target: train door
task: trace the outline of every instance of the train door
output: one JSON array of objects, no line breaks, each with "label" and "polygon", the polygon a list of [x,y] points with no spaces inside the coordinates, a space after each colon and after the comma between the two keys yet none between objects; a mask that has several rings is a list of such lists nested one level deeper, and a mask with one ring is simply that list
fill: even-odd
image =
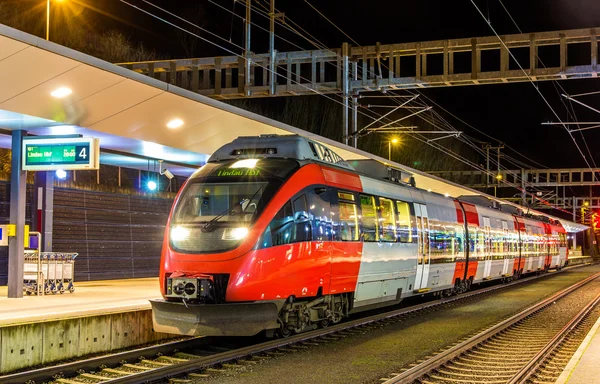
[{"label": "train door", "polygon": [[502,233],[503,235],[502,242],[505,246],[501,247],[501,252],[504,262],[502,271],[502,275],[505,276],[509,275],[510,261],[511,261],[509,248],[508,245],[509,234],[508,231],[508,224],[506,220],[502,220]]},{"label": "train door", "polygon": [[419,241],[417,260],[417,269],[414,289],[415,291],[427,288],[430,265],[429,233],[429,225],[427,211],[426,205],[414,203],[418,234],[418,243]]},{"label": "train door", "polygon": [[491,267],[492,263],[491,256],[492,249],[491,244],[491,236],[490,219],[487,217],[483,217],[484,237],[484,251],[485,259],[484,264],[483,279],[488,279],[491,274]]}]

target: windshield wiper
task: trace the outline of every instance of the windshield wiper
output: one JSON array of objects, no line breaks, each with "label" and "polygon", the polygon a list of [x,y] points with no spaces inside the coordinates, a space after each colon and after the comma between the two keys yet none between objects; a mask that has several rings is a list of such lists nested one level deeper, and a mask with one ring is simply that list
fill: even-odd
[{"label": "windshield wiper", "polygon": [[241,209],[240,214],[243,214],[254,198],[261,190],[264,186],[260,186],[256,192],[254,193],[250,199],[242,199],[231,208],[229,208],[223,212],[219,214],[212,219],[207,222],[201,229],[202,232],[208,232],[212,231],[215,223],[219,220],[226,215],[235,215],[235,210],[238,205],[243,207],[243,203],[247,201],[248,203],[245,207]]}]

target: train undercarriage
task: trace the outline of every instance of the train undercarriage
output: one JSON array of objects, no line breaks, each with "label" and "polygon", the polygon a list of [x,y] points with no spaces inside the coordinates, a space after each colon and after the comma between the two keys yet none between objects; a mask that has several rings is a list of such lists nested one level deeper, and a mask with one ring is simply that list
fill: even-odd
[{"label": "train undercarriage", "polygon": [[287,337],[295,333],[299,333],[340,322],[343,318],[348,316],[351,309],[352,299],[352,294],[340,294],[338,295],[327,295],[323,296],[319,295],[311,300],[296,300],[295,296],[290,296],[285,302],[279,313],[277,321],[279,328],[274,330],[267,330],[267,336],[271,336]]}]

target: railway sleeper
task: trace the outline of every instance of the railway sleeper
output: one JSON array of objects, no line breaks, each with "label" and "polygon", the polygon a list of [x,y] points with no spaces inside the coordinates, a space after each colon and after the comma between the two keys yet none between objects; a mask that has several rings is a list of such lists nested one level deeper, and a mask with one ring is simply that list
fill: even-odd
[{"label": "railway sleeper", "polygon": [[490,359],[485,360],[475,356],[465,357],[460,356],[457,361],[463,361],[467,362],[471,364],[475,364],[479,365],[488,364],[491,362],[504,363],[508,361],[514,363],[520,363],[527,360],[527,357],[515,358],[508,359],[501,357]]},{"label": "railway sleeper", "polygon": [[470,379],[466,380],[446,377],[438,376],[439,375],[430,374],[432,375],[428,375],[433,379],[438,380],[444,382],[456,383],[473,384],[506,384],[506,380],[474,380]]},{"label": "railway sleeper", "polygon": [[452,364],[455,365],[467,367],[467,369],[474,369],[474,367],[482,367],[485,369],[497,369],[495,368],[502,369],[520,369],[523,365],[520,363],[504,364],[495,365],[485,364],[481,362],[478,362],[478,364],[465,362],[455,361],[453,361]]},{"label": "railway sleeper", "polygon": [[503,378],[505,379],[510,379],[513,375],[505,373],[507,372],[499,373],[496,371],[488,371],[486,372],[478,371],[482,373],[461,373],[448,371],[441,368],[436,372],[450,376],[456,376],[464,378],[468,377],[471,378],[486,378],[491,376],[492,374],[495,379]]},{"label": "railway sleeper", "polygon": [[[453,364],[444,366],[447,369],[464,372],[495,372],[492,370],[497,369],[507,369],[507,367],[505,366],[470,366],[466,366],[465,368],[454,366],[456,365]],[[520,365],[516,365],[511,367],[512,368],[517,368],[522,366]]]},{"label": "railway sleeper", "polygon": [[[496,353],[500,350],[504,350],[508,349],[509,346],[507,346],[484,345],[486,346],[482,346],[478,347],[477,351],[484,352]],[[521,352],[536,352],[540,349],[533,346],[523,346],[519,348],[520,353]],[[513,346],[514,348],[514,343]]]},{"label": "railway sleeper", "polygon": [[474,356],[480,358],[493,361],[522,361],[528,358],[528,356],[522,356],[524,355],[518,356],[498,356],[501,351],[497,350],[497,351],[490,353],[488,352],[470,351],[469,354]]}]

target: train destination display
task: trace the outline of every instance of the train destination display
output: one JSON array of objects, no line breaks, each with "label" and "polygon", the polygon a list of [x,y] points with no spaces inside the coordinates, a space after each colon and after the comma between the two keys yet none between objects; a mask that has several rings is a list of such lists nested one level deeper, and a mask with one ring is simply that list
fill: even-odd
[{"label": "train destination display", "polygon": [[31,171],[55,170],[59,169],[68,170],[91,170],[98,169],[99,165],[99,139],[95,138],[35,138],[23,138],[23,169]]}]

